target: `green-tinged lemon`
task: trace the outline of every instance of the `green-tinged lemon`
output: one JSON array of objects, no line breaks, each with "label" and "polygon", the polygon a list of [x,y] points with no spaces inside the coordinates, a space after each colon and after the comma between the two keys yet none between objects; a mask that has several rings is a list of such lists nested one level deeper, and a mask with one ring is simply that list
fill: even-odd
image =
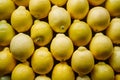
[{"label": "green-tinged lemon", "polygon": [[45,75],[40,75],[36,77],[35,80],[51,80],[51,78]]},{"label": "green-tinged lemon", "polygon": [[77,75],[76,80],[91,80],[91,78],[87,75],[83,75],[85,76],[78,76]]}]

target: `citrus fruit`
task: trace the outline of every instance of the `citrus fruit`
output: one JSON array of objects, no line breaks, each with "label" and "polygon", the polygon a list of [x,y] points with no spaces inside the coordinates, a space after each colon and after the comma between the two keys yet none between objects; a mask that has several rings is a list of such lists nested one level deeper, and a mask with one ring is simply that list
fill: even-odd
[{"label": "citrus fruit", "polygon": [[33,21],[32,17],[29,11],[23,6],[19,6],[16,10],[14,10],[11,16],[11,24],[16,31],[19,32],[25,32],[29,30],[32,25]]},{"label": "citrus fruit", "polygon": [[49,76],[48,78],[46,75],[40,75],[36,77],[35,80],[51,80]]},{"label": "citrus fruit", "polygon": [[80,19],[80,20],[84,18],[85,18],[85,17],[87,14],[89,10],[89,5],[87,0],[68,0],[67,5],[66,3],[66,8],[67,10],[70,14],[73,19]]},{"label": "citrus fruit", "polygon": [[67,0],[50,0],[52,3],[58,6],[62,6],[66,4]]},{"label": "citrus fruit", "polygon": [[49,52],[47,47],[39,47],[41,48],[36,49],[32,57],[31,62],[32,67],[34,71],[35,72],[39,74],[46,74],[50,72],[54,64],[54,61],[52,55],[50,51]]},{"label": "citrus fruit", "polygon": [[68,37],[64,34],[59,33],[57,34],[56,35],[52,40],[51,44],[50,45],[50,50],[53,56],[56,60],[63,61],[68,60],[72,55],[74,48],[73,44],[70,38]]},{"label": "citrus fruit", "polygon": [[88,0],[89,4],[95,6],[97,6],[102,4],[107,0]]},{"label": "citrus fruit", "polygon": [[114,46],[114,48],[113,53],[109,59],[109,63],[111,67],[112,65],[112,68],[115,70],[113,71],[120,72],[120,67],[119,63],[120,59],[119,61],[120,55],[120,47],[118,46]]},{"label": "citrus fruit", "polygon": [[[34,23],[31,28],[31,38],[33,39],[34,43],[38,45],[39,46],[44,46],[48,44],[48,42],[49,44],[53,36],[53,32],[50,26],[47,22],[43,21],[35,20]],[[48,35],[49,35],[49,36],[48,37]]]},{"label": "citrus fruit", "polygon": [[75,51],[74,52],[71,59],[71,65],[73,70],[81,76],[83,76],[91,72],[94,66],[94,58],[92,54],[87,48],[81,46]]},{"label": "citrus fruit", "polygon": [[28,7],[29,3],[30,0],[13,0],[15,4],[19,6],[23,6]]},{"label": "citrus fruit", "polygon": [[27,35],[23,33],[19,33],[13,37],[10,44],[10,50],[15,58],[20,61],[23,62],[25,61],[33,54],[34,50],[34,44],[30,36]]},{"label": "citrus fruit", "polygon": [[[12,71],[16,65],[16,61],[10,51],[8,47],[6,47],[1,51],[0,52],[0,76],[3,76],[12,72]],[[1,80],[1,79],[0,78],[0,80]]]},{"label": "citrus fruit", "polygon": [[8,19],[6,20],[10,19],[12,13],[15,9],[15,5],[13,1],[11,0],[0,0],[0,20],[3,20]]},{"label": "citrus fruit", "polygon": [[120,17],[120,9],[119,4],[120,6],[120,0],[106,0],[105,5],[105,7],[109,12],[111,16]]},{"label": "citrus fruit", "polygon": [[47,17],[49,12],[51,8],[51,5],[49,0],[30,0],[29,4],[29,8],[30,12],[35,18],[40,19]]},{"label": "citrus fruit", "polygon": [[0,77],[0,80],[11,80],[11,79],[10,75],[7,75]]},{"label": "citrus fruit", "polygon": [[98,6],[96,7],[91,8],[88,14],[87,18],[87,22],[91,28],[92,28],[94,32],[99,32],[104,30],[109,26],[110,20],[110,15],[108,11],[106,11],[108,10],[103,7]]},{"label": "citrus fruit", "polygon": [[74,20],[69,29],[68,32],[70,39],[73,41],[74,45],[79,46],[83,46],[87,45],[90,41],[92,37],[92,31],[88,24],[82,21],[76,20]]},{"label": "citrus fruit", "polygon": [[111,39],[114,44],[120,44],[120,18],[113,18],[111,21],[110,25],[109,26],[106,31],[106,35]]},{"label": "citrus fruit", "polygon": [[78,76],[77,75],[76,80],[91,80],[89,76],[85,75],[83,76]]},{"label": "citrus fruit", "polygon": [[17,64],[17,65],[12,72],[11,77],[12,80],[34,80],[35,76],[35,75],[31,67],[28,65],[21,63]]},{"label": "citrus fruit", "polygon": [[119,73],[115,75],[115,80],[120,80],[120,74]]},{"label": "citrus fruit", "polygon": [[55,5],[56,6],[53,6],[48,16],[48,21],[51,27],[54,31],[58,33],[58,32],[63,33],[65,33],[69,27],[71,23],[71,19],[70,14],[66,11],[67,10],[62,7],[59,7]]},{"label": "citrus fruit", "polygon": [[74,72],[73,72],[71,67],[65,62],[61,62],[61,63],[56,64],[53,69],[52,74],[52,80],[75,80],[75,77]]},{"label": "citrus fruit", "polygon": [[8,46],[9,45],[12,38],[14,37],[15,33],[11,25],[5,20],[1,20],[0,23],[0,46]]},{"label": "citrus fruit", "polygon": [[108,37],[102,33],[96,33],[94,37],[92,39],[89,46],[90,51],[92,52],[95,58],[95,59],[100,60],[105,60],[109,58],[112,54],[113,50],[113,46],[112,42],[109,37]]},{"label": "citrus fruit", "polygon": [[110,66],[104,62],[99,62],[96,64],[95,65],[91,73],[91,79],[94,80],[114,80],[114,72],[111,66]]}]

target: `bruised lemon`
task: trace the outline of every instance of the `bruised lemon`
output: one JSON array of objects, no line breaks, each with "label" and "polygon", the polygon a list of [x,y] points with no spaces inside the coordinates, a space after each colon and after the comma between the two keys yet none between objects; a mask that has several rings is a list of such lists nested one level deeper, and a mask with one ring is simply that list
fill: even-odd
[{"label": "bruised lemon", "polygon": [[70,39],[73,41],[74,45],[79,46],[83,46],[87,45],[90,41],[92,37],[92,31],[88,24],[82,21],[76,20],[74,20],[69,29],[68,32]]},{"label": "bruised lemon", "polygon": [[15,4],[19,6],[23,6],[28,7],[29,3],[30,0],[13,0]]},{"label": "bruised lemon", "polygon": [[19,65],[18,63],[12,72],[11,75],[11,79],[14,80],[34,80],[35,76],[35,75],[32,69],[29,65],[23,63],[19,63]]},{"label": "bruised lemon", "polygon": [[51,4],[49,0],[30,0],[29,3],[29,8],[30,12],[35,18],[40,19],[47,17],[49,12],[51,8]]},{"label": "bruised lemon", "polygon": [[74,52],[71,59],[71,65],[73,70],[81,76],[83,76],[91,72],[94,66],[94,58],[92,54],[89,50],[84,47],[80,47],[75,51]]},{"label": "bruised lemon", "polygon": [[13,37],[10,43],[10,50],[15,58],[20,61],[23,62],[24,62],[33,54],[34,50],[34,44],[30,36],[27,35],[23,33],[19,33]]},{"label": "bruised lemon", "polygon": [[106,31],[106,35],[111,39],[114,44],[120,44],[120,18],[113,18],[111,21],[110,25],[109,26]]},{"label": "bruised lemon", "polygon": [[39,46],[44,46],[48,44],[48,42],[49,44],[53,36],[53,32],[50,26],[47,22],[43,21],[35,20],[34,23],[31,28],[31,34],[30,32],[31,36],[31,37],[35,43],[36,44]]},{"label": "bruised lemon", "polygon": [[92,52],[95,58],[95,59],[100,60],[105,60],[109,58],[112,54],[113,50],[113,46],[112,42],[109,37],[105,35],[102,33],[96,33],[94,37],[92,39],[89,46],[90,51]]},{"label": "bruised lemon", "polygon": [[74,48],[73,44],[70,38],[65,35],[66,34],[59,33],[57,34],[56,35],[52,40],[51,44],[50,45],[50,50],[55,59],[60,61],[64,61],[69,59],[72,55]]},{"label": "bruised lemon", "polygon": [[91,79],[94,80],[114,80],[114,72],[111,66],[107,64],[104,62],[99,62],[96,64],[95,65],[91,73]]},{"label": "bruised lemon", "polygon": [[61,62],[61,63],[56,64],[53,69],[52,74],[51,78],[52,76],[52,80],[75,80],[75,76],[73,71],[71,67],[65,62]]},{"label": "bruised lemon", "polygon": [[120,67],[119,63],[120,59],[119,61],[120,53],[120,47],[119,46],[115,46],[113,52],[113,53],[109,59],[109,63],[112,67],[114,70],[114,71],[119,72],[120,72]]},{"label": "bruised lemon", "polygon": [[90,5],[97,6],[102,4],[106,1],[104,0],[88,0]]},{"label": "bruised lemon", "polygon": [[52,3],[58,6],[62,6],[66,4],[67,0],[50,0]]},{"label": "bruised lemon", "polygon": [[36,77],[35,80],[51,80],[51,78],[45,75],[40,75]]},{"label": "bruised lemon", "polygon": [[46,74],[50,72],[54,64],[54,61],[52,55],[50,51],[49,52],[47,47],[41,47],[37,49],[36,49],[31,59],[31,64],[34,71],[35,72],[39,74]]},{"label": "bruised lemon", "polygon": [[15,9],[15,5],[13,1],[11,0],[0,0],[0,20],[4,20],[8,19],[6,20],[10,19],[12,13]]},{"label": "bruised lemon", "polygon": [[120,9],[119,4],[120,6],[120,0],[106,0],[105,5],[105,7],[109,12],[111,16],[120,17]]},{"label": "bruised lemon", "polygon": [[29,30],[32,25],[33,22],[32,17],[29,11],[23,6],[20,6],[12,13],[11,18],[11,24],[16,31],[19,32],[25,32]]},{"label": "bruised lemon", "polygon": [[70,14],[66,11],[67,10],[62,7],[59,7],[55,5],[56,6],[53,6],[48,16],[48,21],[51,27],[55,32],[60,33],[58,32],[63,33],[65,33],[69,27],[71,23],[71,19]]},{"label": "bruised lemon", "polygon": [[[6,47],[1,51],[0,52],[0,76],[3,76],[12,72],[12,71],[16,65],[16,61],[13,56],[8,47]],[[0,78],[0,80],[1,80],[1,79]]]},{"label": "bruised lemon", "polygon": [[85,17],[87,14],[89,10],[89,5],[88,0],[68,0],[66,7],[67,10],[70,14],[73,19],[80,19],[80,20],[85,18]]},{"label": "bruised lemon", "polygon": [[[87,22],[91,28],[92,28],[94,32],[99,32],[104,30],[109,26],[110,20],[110,15],[108,11],[106,11],[108,10],[103,7],[98,6],[96,7],[91,8],[87,16]],[[102,16],[102,17],[101,18],[101,16]]]},{"label": "bruised lemon", "polygon": [[0,23],[0,46],[8,46],[9,45],[12,38],[14,37],[15,33],[15,32],[10,24],[5,20],[1,20]]}]

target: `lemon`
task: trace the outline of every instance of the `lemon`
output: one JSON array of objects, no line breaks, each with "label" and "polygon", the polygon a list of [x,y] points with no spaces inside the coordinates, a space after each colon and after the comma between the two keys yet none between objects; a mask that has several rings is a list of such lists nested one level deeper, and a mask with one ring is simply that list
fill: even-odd
[{"label": "lemon", "polygon": [[19,6],[23,6],[28,7],[29,3],[30,0],[13,0],[16,5]]},{"label": "lemon", "polygon": [[67,0],[50,0],[52,3],[58,6],[62,6],[66,4]]},{"label": "lemon", "polygon": [[119,73],[115,75],[115,80],[120,80],[120,74]]},{"label": "lemon", "polygon": [[81,46],[75,51],[74,52],[71,59],[71,65],[73,70],[81,76],[83,76],[91,72],[94,66],[94,58],[92,54],[87,48]]},{"label": "lemon", "polygon": [[89,4],[87,0],[68,0],[66,8],[67,10],[70,14],[73,19],[80,19],[80,20],[84,18],[85,18],[85,17],[87,14],[89,10]]},{"label": "lemon", "polygon": [[65,62],[61,62],[61,63],[56,64],[53,69],[52,74],[52,80],[75,80],[75,77],[74,72],[73,72],[71,67]]},{"label": "lemon", "polygon": [[120,47],[118,46],[114,46],[114,48],[113,53],[109,59],[109,63],[111,67],[112,65],[112,68],[115,70],[113,71],[120,72],[120,67],[119,63],[120,59],[119,61],[120,55]]},{"label": "lemon", "polygon": [[52,40],[51,44],[50,45],[50,50],[52,53],[52,54],[56,60],[63,61],[68,60],[72,55],[74,48],[73,44],[70,38],[68,37],[64,34],[59,33],[57,34],[56,35]]},{"label": "lemon", "polygon": [[112,54],[113,50],[113,46],[112,42],[109,37],[108,37],[102,33],[96,33],[94,37],[92,39],[89,46],[90,50],[93,54],[95,58],[95,59],[100,60],[105,60],[109,58]]},{"label": "lemon", "polygon": [[45,75],[40,75],[36,77],[35,80],[51,80],[50,77],[49,77]]},{"label": "lemon", "polygon": [[88,0],[89,4],[95,6],[97,6],[102,4],[107,0]]},{"label": "lemon", "polygon": [[29,11],[23,6],[19,6],[16,10],[14,10],[11,16],[11,24],[16,31],[19,32],[25,32],[29,30],[32,25],[33,21],[32,17]]},{"label": "lemon", "polygon": [[54,64],[54,61],[52,55],[50,51],[49,52],[47,47],[39,47],[41,48],[36,49],[32,57],[31,62],[32,67],[34,71],[35,72],[39,74],[46,74],[50,72]]},{"label": "lemon", "polygon": [[27,35],[23,33],[20,33],[16,35],[12,38],[10,45],[10,49],[14,57],[18,60],[22,62],[26,61],[33,53],[34,51],[34,44],[30,36]]},{"label": "lemon", "polygon": [[120,6],[120,0],[106,0],[105,5],[105,7],[109,12],[111,16],[120,17],[120,9],[119,4]]},{"label": "lemon", "polygon": [[69,29],[68,32],[70,38],[73,42],[75,46],[83,46],[87,45],[90,41],[92,37],[92,31],[88,24],[82,21],[76,20],[74,20]]},{"label": "lemon", "polygon": [[99,7],[101,6],[97,7],[99,6],[95,7],[94,7],[91,9],[90,10],[87,17],[87,22],[93,30],[95,32],[99,32],[104,30],[109,26],[110,20],[110,15],[108,11],[106,11],[108,10],[103,7]]},{"label": "lemon", "polygon": [[16,61],[10,51],[8,47],[6,47],[1,51],[0,52],[0,76],[3,76],[12,72],[12,71],[16,65]]},{"label": "lemon", "polygon": [[111,21],[110,25],[109,26],[106,31],[106,35],[111,39],[114,44],[120,44],[120,18],[113,18]]},{"label": "lemon", "polygon": [[15,33],[11,25],[5,20],[1,20],[0,23],[0,46],[8,46],[9,45],[12,38],[14,37]]},{"label": "lemon", "polygon": [[51,4],[49,0],[30,0],[29,4],[29,8],[30,12],[35,18],[40,19],[47,17],[49,12],[51,8]]},{"label": "lemon", "polygon": [[55,32],[60,33],[58,32],[63,33],[65,33],[69,27],[71,23],[71,19],[70,14],[66,11],[67,10],[62,7],[59,7],[55,5],[56,6],[53,6],[48,16],[48,21],[51,27]]},{"label": "lemon", "polygon": [[89,76],[85,75],[83,76],[78,76],[77,75],[76,80],[91,80]]},{"label": "lemon", "polygon": [[5,75],[5,76],[0,77],[0,80],[11,80],[11,77],[9,75]]},{"label": "lemon", "polygon": [[13,1],[11,0],[0,0],[0,20],[10,19],[12,13],[15,9],[15,5]]},{"label": "lemon", "polygon": [[[32,24],[30,35],[31,33],[31,37],[35,43],[36,44],[39,46],[44,46],[48,44],[48,42],[49,44],[53,36],[53,32],[50,26],[47,22],[43,21],[35,20],[33,26]],[[49,35],[49,36],[48,37],[48,35]]]},{"label": "lemon", "polygon": [[99,62],[96,64],[95,65],[91,73],[91,79],[94,80],[114,80],[114,72],[111,66],[110,66],[104,62]]},{"label": "lemon", "polygon": [[12,80],[34,80],[35,76],[35,75],[31,67],[28,65],[21,63],[17,64],[17,65],[12,72],[11,77]]}]

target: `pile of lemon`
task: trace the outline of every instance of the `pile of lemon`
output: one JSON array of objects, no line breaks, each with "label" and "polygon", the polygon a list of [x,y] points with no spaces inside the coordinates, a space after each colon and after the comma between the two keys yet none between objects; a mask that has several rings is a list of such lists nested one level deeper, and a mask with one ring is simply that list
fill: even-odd
[{"label": "pile of lemon", "polygon": [[120,80],[120,22],[120,0],[0,0],[0,80]]}]

